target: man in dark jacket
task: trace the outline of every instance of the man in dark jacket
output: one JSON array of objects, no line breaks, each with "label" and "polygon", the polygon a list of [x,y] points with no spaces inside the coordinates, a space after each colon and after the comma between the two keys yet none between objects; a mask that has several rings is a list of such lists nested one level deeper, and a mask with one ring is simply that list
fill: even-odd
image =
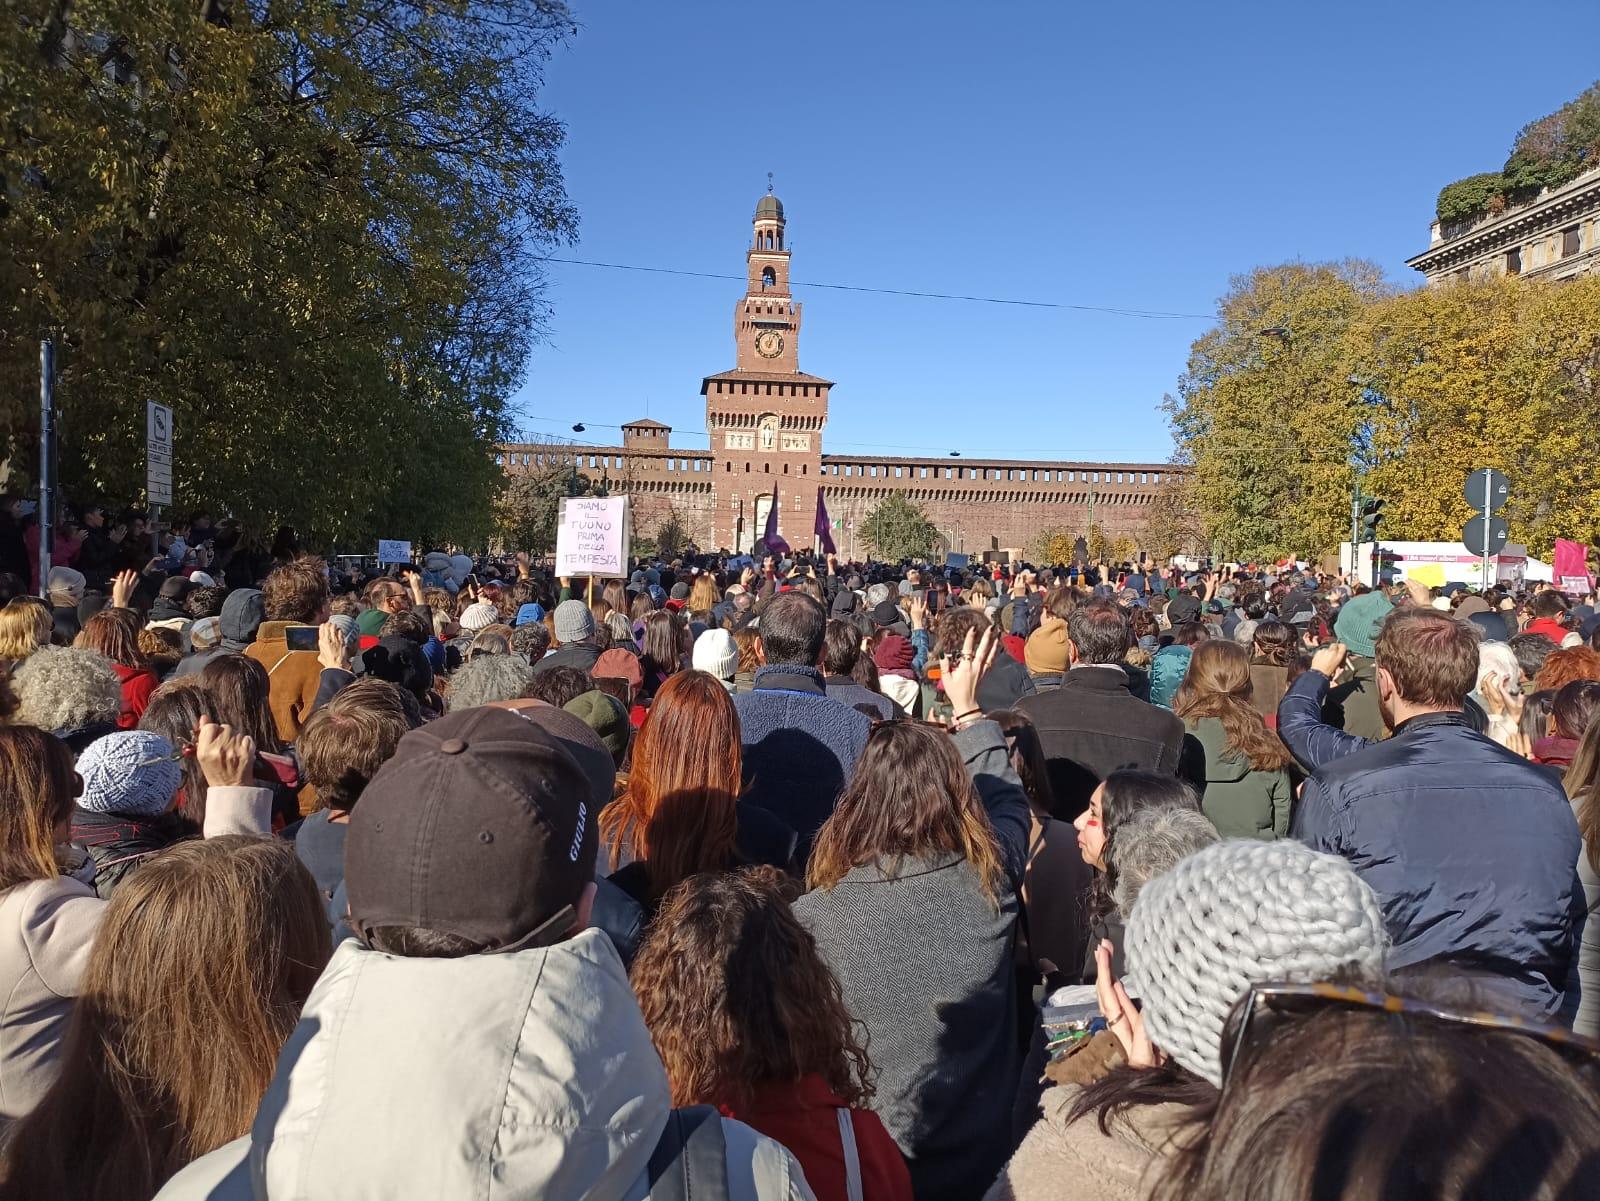
[{"label": "man in dark jacket", "polygon": [[828,697],[820,664],[825,640],[826,614],[821,604],[803,592],[792,591],[773,597],[759,615],[758,650],[764,665],[756,673],[752,691],[732,697],[741,722],[746,800],[780,818],[800,836],[798,856],[803,863],[817,830],[830,815],[866,743],[871,724],[867,717],[841,701]]},{"label": "man in dark jacket", "polygon": [[[1297,756],[1321,764],[1304,788],[1290,833],[1315,849],[1344,856],[1373,889],[1382,905],[1393,945],[1389,963],[1394,969],[1441,963],[1462,974],[1491,979],[1498,995],[1536,1015],[1549,1016],[1559,1009],[1581,921],[1584,895],[1575,870],[1582,843],[1572,811],[1556,777],[1472,730],[1463,706],[1476,678],[1479,640],[1470,626],[1438,611],[1408,608],[1389,616],[1375,646],[1377,690],[1391,739],[1359,749],[1351,736],[1307,720],[1305,699],[1292,690],[1280,710],[1280,731]],[[1320,651],[1313,670],[1319,677],[1338,668],[1339,648]]]},{"label": "man in dark jacket", "polygon": [[1126,767],[1177,775],[1183,762],[1184,723],[1172,713],[1138,699],[1131,690],[1130,676],[1120,663],[1131,642],[1127,618],[1114,602],[1094,599],[1075,608],[1068,620],[1067,632],[1070,666],[1057,689],[1022,698],[1016,706],[1034,722],[1047,760],[1050,782],[1058,810],[1052,816],[1069,821],[1086,808],[1096,786],[1110,771]]},{"label": "man in dark jacket", "polygon": [[827,623],[821,661],[826,696],[862,711],[869,707],[878,719],[886,720],[905,715],[904,711],[887,696],[869,689],[856,682],[852,675],[861,654],[861,638],[853,624],[843,620],[831,620]]},{"label": "man in dark jacket", "polygon": [[591,674],[601,651],[594,642],[595,625],[591,609],[583,601],[574,598],[562,601],[555,609],[553,615],[554,635],[559,647],[533,665],[535,673],[547,672],[559,667],[572,667]]}]

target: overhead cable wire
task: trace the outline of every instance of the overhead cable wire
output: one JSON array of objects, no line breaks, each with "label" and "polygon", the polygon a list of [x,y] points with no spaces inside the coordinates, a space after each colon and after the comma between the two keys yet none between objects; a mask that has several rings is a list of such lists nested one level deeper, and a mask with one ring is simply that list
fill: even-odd
[{"label": "overhead cable wire", "polygon": [[[872,294],[1096,313],[1152,320],[1216,320],[1216,315],[1083,304],[887,288],[859,285],[790,280],[791,287],[805,287]],[[739,282],[746,280],[746,276],[633,264],[625,264],[557,257],[547,257],[540,261],[568,265]]]}]

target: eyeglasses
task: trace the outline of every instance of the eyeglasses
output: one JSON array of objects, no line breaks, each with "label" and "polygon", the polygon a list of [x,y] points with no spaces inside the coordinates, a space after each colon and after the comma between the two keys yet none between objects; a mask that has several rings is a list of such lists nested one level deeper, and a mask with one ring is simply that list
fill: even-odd
[{"label": "eyeglasses", "polygon": [[1571,1061],[1588,1065],[1600,1064],[1600,1041],[1573,1033],[1569,1028],[1486,1011],[1445,1008],[1414,999],[1326,983],[1303,984],[1269,983],[1251,987],[1236,1022],[1237,1028],[1224,1036],[1223,1087],[1227,1084],[1246,1044],[1281,1025],[1286,1018],[1305,1015],[1332,1006],[1365,1009],[1490,1030],[1521,1034],[1536,1039]]}]

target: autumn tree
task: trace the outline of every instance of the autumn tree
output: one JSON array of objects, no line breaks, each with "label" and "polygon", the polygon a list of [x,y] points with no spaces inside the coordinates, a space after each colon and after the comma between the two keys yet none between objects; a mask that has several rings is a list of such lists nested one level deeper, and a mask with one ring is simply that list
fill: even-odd
[{"label": "autumn tree", "polygon": [[1136,558],[1139,550],[1138,543],[1129,535],[1120,535],[1111,541],[1109,552],[1111,559],[1116,562],[1130,562]]},{"label": "autumn tree", "polygon": [[493,446],[507,434],[506,399],[518,383],[543,314],[539,257],[576,231],[557,160],[564,130],[537,103],[543,63],[573,25],[559,0],[350,0],[337,4],[271,4],[264,0],[18,0],[0,26],[0,122],[5,148],[0,167],[0,330],[0,434],[24,464],[37,436],[37,340],[57,338],[62,477],[70,496],[136,499],[141,492],[144,401],[159,400],[175,409],[177,503],[233,513],[258,526],[288,521],[314,541],[392,536],[470,541],[487,534],[501,477]]},{"label": "autumn tree", "polygon": [[1372,403],[1370,461],[1363,491],[1386,500],[1384,534],[1395,538],[1456,540],[1472,511],[1461,494],[1466,475],[1480,467],[1498,467],[1512,483],[1505,511],[1512,540],[1547,554],[1557,536],[1592,542],[1600,531],[1600,468],[1592,453],[1593,431],[1600,422],[1600,278],[1588,277],[1554,287],[1513,277],[1421,289],[1372,304],[1353,324],[1349,338]]},{"label": "autumn tree", "polygon": [[892,561],[927,556],[938,534],[937,528],[920,507],[898,494],[891,494],[876,505],[862,522],[861,531],[865,541],[879,559]]},{"label": "autumn tree", "polygon": [[1230,558],[1274,559],[1293,554],[1314,558],[1337,545],[1348,526],[1351,487],[1370,440],[1371,396],[1352,380],[1356,368],[1346,331],[1365,305],[1391,294],[1377,266],[1356,260],[1342,263],[1261,268],[1235,279],[1219,306],[1219,323],[1193,344],[1187,368],[1165,406],[1178,444],[1179,462],[1189,467],[1188,493],[1196,516]]},{"label": "autumn tree", "polygon": [[605,494],[602,486],[578,470],[570,448],[552,445],[528,450],[529,464],[519,465],[503,477],[494,508],[494,532],[507,550],[526,551],[536,556],[551,553],[555,548],[561,501],[569,497]]},{"label": "autumn tree", "polygon": [[1102,527],[1097,523],[1091,523],[1085,535],[1086,552],[1091,561],[1103,561],[1110,552],[1110,541]]},{"label": "autumn tree", "polygon": [[1036,537],[1030,551],[1035,562],[1048,565],[1067,565],[1074,561],[1075,554],[1076,534],[1066,527],[1057,526],[1045,529]]},{"label": "autumn tree", "polygon": [[1177,554],[1196,549],[1204,543],[1204,532],[1193,509],[1186,476],[1175,472],[1167,472],[1157,486],[1145,511],[1145,520],[1141,540],[1144,548],[1160,562],[1165,563]]}]

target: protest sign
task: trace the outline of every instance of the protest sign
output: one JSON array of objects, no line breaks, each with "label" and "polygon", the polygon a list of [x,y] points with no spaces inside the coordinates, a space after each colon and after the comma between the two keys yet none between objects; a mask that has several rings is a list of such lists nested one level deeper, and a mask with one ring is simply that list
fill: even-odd
[{"label": "protest sign", "polygon": [[1407,568],[1406,573],[1408,579],[1418,582],[1429,588],[1441,588],[1447,582],[1443,565],[1436,562],[1431,562]]},{"label": "protest sign", "polygon": [[628,498],[624,496],[567,498],[561,501],[556,550],[556,574],[562,577],[589,576],[626,577],[629,548],[628,529]]},{"label": "protest sign", "polygon": [[394,540],[378,540],[378,559],[380,564],[409,564],[412,560],[412,550],[410,541]]}]

